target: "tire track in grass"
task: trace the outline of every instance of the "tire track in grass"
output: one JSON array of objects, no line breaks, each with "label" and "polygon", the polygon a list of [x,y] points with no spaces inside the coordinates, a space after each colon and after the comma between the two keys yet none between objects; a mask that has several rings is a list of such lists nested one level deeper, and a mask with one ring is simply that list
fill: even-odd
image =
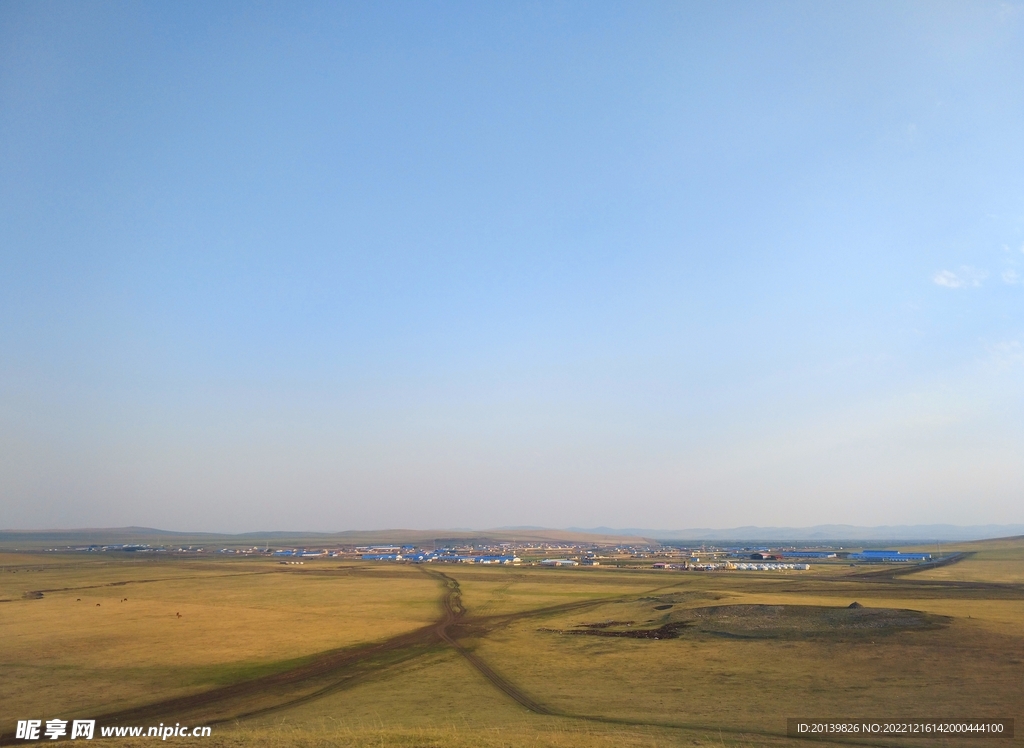
[{"label": "tire track in grass", "polygon": [[[241,712],[227,719],[217,720],[208,724],[216,724],[273,713],[310,702],[380,676],[384,670],[434,651],[437,644],[452,646],[459,654],[465,657],[497,687],[528,708],[543,714],[546,707],[532,700],[497,674],[484,662],[461,645],[451,630],[464,625],[466,611],[461,602],[461,589],[458,581],[440,572],[433,572],[420,567],[429,576],[442,583],[443,593],[439,601],[442,613],[436,622],[414,633],[421,634],[429,630],[434,636],[399,646],[382,649],[373,656],[353,661],[337,681],[305,695],[279,702],[269,706]],[[582,601],[487,618],[484,622],[483,632],[519,619],[597,605],[607,601],[603,599],[596,601]]]},{"label": "tire track in grass", "polygon": [[[283,671],[185,696],[170,698],[97,716],[83,715],[103,726],[153,724],[162,718],[172,718],[176,722],[187,721],[193,724],[215,725],[286,708],[310,701],[350,686],[380,672],[380,666],[385,668],[429,652],[444,640],[439,636],[439,626],[456,622],[462,614],[452,615],[460,609],[457,583],[453,589],[447,587],[441,601],[442,614],[435,622],[379,642],[332,650],[309,657],[302,664]],[[17,743],[14,733],[1,733],[0,746]]]},{"label": "tire track in grass", "polygon": [[[541,715],[610,725],[654,728],[737,735],[755,735],[784,740],[791,740],[785,732],[692,723],[642,720],[570,713],[545,704],[531,697],[516,685],[499,674],[477,655],[461,645],[448,629],[457,625],[465,618],[466,612],[461,600],[461,592],[458,581],[441,572],[423,570],[443,582],[447,591],[444,597],[445,616],[437,625],[437,633],[443,641],[451,646],[500,691],[532,712]],[[623,597],[635,597],[627,595],[553,606],[500,616],[489,617],[490,626],[484,626],[484,630],[531,617],[599,605]],[[894,743],[844,739],[840,740],[817,739],[819,743],[893,748]],[[678,585],[673,584],[655,588],[661,590]]]},{"label": "tire track in grass", "polygon": [[[206,725],[218,725],[267,714],[307,703],[374,678],[393,666],[436,650],[436,645],[443,643],[453,648],[501,692],[535,714],[612,725],[752,735],[786,739],[785,733],[699,724],[650,721],[569,713],[542,703],[502,676],[477,655],[459,643],[459,629],[464,625],[467,611],[463,605],[458,581],[444,573],[423,568],[424,572],[443,584],[443,593],[440,599],[441,615],[435,622],[380,642],[330,651],[313,656],[301,665],[281,672],[212,689],[204,692],[173,698],[89,718],[104,726],[152,724],[162,717]],[[568,603],[472,620],[465,633],[481,634],[519,620],[596,606],[615,600],[636,597],[631,593]],[[14,733],[0,734],[0,745],[17,744]],[[892,745],[869,742],[842,741],[846,745]],[[657,587],[655,591],[679,585],[675,583]]]},{"label": "tire track in grass", "polygon": [[[380,642],[333,650],[311,656],[301,664],[283,671],[179,697],[174,697],[99,715],[81,715],[103,726],[153,724],[161,719],[196,724],[215,725],[274,712],[310,702],[378,676],[390,667],[436,650],[441,643],[452,646],[483,672],[490,673],[490,681],[500,688],[505,683],[509,697],[519,697],[524,705],[542,712],[544,708],[523,695],[457,642],[450,630],[465,618],[458,581],[438,572],[427,573],[444,584],[439,603],[441,614],[433,623]],[[1,733],[0,746],[17,743],[13,733]],[[529,611],[502,617],[495,624],[534,613]],[[578,607],[578,603],[548,608],[545,612]]]},{"label": "tire track in grass", "polygon": [[262,570],[258,571],[223,574],[193,575],[146,579],[123,580],[98,584],[35,590],[31,592],[48,593],[97,589],[102,589],[110,587],[120,587],[131,585],[145,584],[196,579],[206,580],[220,578],[246,576],[254,576],[281,573],[277,570]]},{"label": "tire track in grass", "polygon": [[440,572],[426,572],[430,575],[443,581],[447,591],[443,599],[445,615],[436,627],[436,632],[441,639],[452,647],[497,688],[515,701],[531,711],[539,714],[550,715],[554,714],[551,710],[531,698],[521,690],[498,674],[481,659],[464,647],[449,633],[449,629],[460,621],[466,615],[461,600],[461,591],[458,581]]}]

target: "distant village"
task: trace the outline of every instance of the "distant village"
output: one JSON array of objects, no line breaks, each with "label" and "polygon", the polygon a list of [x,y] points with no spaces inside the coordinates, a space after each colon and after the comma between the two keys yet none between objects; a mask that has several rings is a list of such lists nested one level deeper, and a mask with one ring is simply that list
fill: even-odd
[{"label": "distant village", "polygon": [[933,554],[871,549],[858,550],[824,547],[817,548],[701,545],[689,547],[653,544],[603,546],[591,544],[502,542],[498,543],[411,545],[371,545],[324,547],[279,547],[263,546],[210,548],[201,546],[131,544],[89,545],[46,549],[50,552],[115,553],[272,557],[283,564],[298,564],[326,559],[410,564],[449,563],[511,566],[576,567],[617,567],[685,571],[809,571],[811,561],[830,565],[870,563],[928,563],[933,561]]}]

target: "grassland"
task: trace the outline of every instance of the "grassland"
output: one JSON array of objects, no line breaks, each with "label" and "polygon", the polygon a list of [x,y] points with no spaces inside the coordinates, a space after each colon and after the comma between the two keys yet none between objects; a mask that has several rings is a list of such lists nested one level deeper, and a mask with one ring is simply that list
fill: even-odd
[{"label": "grassland", "polygon": [[[1024,540],[963,544],[972,555],[955,565],[920,572],[891,574],[861,567],[815,567],[809,572],[691,573],[642,569],[437,566],[317,561],[298,567],[263,559],[143,557],[131,554],[0,553],[0,731],[9,736],[17,718],[98,718],[101,724],[211,723],[215,732],[203,745],[404,746],[757,746],[808,745],[785,736],[785,717],[1020,717],[1024,694]],[[875,740],[864,745],[922,745],[926,742]],[[131,738],[93,742],[130,747]],[[977,741],[949,740],[926,744],[967,745]]]}]

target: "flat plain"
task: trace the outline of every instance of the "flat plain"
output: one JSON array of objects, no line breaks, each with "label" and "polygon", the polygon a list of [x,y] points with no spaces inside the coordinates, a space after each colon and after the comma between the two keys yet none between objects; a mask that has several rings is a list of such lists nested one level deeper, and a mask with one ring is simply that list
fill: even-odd
[{"label": "flat plain", "polygon": [[[145,556],[141,554],[0,553],[0,733],[11,743],[16,719],[94,718],[102,725],[211,724],[213,737],[169,739],[207,745],[392,746],[797,746],[816,742],[786,737],[786,717],[845,718],[1020,718],[1024,701],[1024,538],[961,544],[963,561],[931,569],[816,564],[808,571],[702,573],[642,568],[539,568],[314,560],[299,567],[264,558]],[[891,740],[862,738],[827,744],[892,745],[973,745],[970,739]],[[153,739],[100,739],[95,744],[146,745]],[[1005,745],[1014,741],[996,738],[981,745]]]}]

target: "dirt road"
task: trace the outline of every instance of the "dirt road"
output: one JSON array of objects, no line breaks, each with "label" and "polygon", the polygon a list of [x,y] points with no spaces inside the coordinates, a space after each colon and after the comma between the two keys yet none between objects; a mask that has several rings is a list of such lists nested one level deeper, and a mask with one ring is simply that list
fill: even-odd
[{"label": "dirt road", "polygon": [[531,711],[540,714],[551,715],[555,714],[552,710],[529,697],[526,693],[502,677],[472,652],[461,645],[453,635],[452,628],[465,616],[465,610],[462,604],[460,587],[457,581],[441,572],[429,571],[428,573],[444,581],[447,591],[443,599],[445,619],[437,624],[436,631],[439,637],[458,652],[476,669],[497,688],[515,701]]}]

